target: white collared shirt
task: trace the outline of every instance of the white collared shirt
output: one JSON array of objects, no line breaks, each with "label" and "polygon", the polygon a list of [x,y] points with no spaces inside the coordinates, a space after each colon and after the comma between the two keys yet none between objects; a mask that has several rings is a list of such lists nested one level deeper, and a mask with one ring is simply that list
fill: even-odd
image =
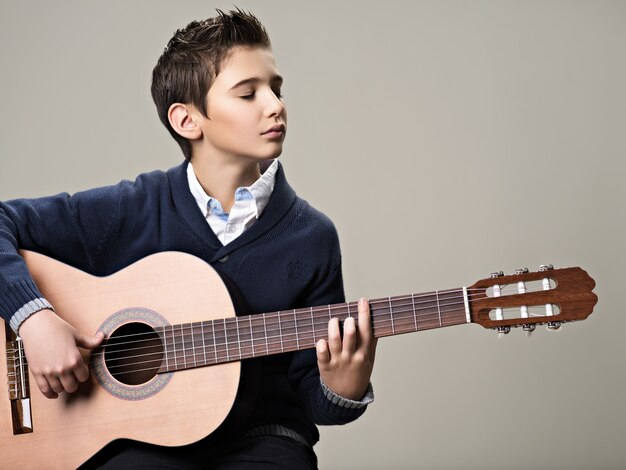
[{"label": "white collared shirt", "polygon": [[187,177],[190,190],[201,211],[211,228],[223,245],[226,245],[238,237],[258,219],[267,205],[275,185],[275,178],[278,167],[278,160],[275,159],[258,180],[248,187],[239,187],[235,192],[235,201],[230,213],[225,213],[219,201],[206,193],[200,184],[190,162],[187,168]]}]

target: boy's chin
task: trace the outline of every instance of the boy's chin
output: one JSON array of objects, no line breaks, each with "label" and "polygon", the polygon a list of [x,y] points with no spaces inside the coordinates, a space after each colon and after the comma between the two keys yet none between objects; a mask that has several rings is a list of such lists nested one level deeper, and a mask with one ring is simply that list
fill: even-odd
[{"label": "boy's chin", "polygon": [[282,153],[282,146],[281,148],[274,152],[272,152],[260,157],[260,160],[272,160],[278,158]]}]

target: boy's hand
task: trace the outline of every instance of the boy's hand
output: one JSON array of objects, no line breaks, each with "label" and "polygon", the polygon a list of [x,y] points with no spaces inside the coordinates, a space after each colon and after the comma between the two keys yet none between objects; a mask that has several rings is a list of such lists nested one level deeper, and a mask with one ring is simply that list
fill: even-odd
[{"label": "boy's hand", "polygon": [[88,368],[77,348],[92,349],[100,345],[105,335],[101,331],[92,336],[83,335],[49,309],[45,309],[34,314],[22,323],[19,329],[19,335],[22,339],[29,367],[41,392],[48,398],[57,398],[59,393],[65,391],[71,393],[77,390],[80,382],[85,382],[89,375]]},{"label": "boy's hand", "polygon": [[358,327],[356,326],[354,318],[349,317],[344,322],[342,342],[338,318],[329,321],[328,341],[322,339],[318,341],[316,345],[318,364],[322,380],[330,389],[341,397],[353,400],[361,400],[367,391],[369,380],[373,369],[377,339],[373,337],[370,317],[369,302],[362,298],[358,304]]}]

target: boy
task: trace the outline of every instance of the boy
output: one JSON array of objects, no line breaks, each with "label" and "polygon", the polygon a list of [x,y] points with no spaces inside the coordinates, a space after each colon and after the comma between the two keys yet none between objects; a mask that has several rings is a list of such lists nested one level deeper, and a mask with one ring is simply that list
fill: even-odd
[{"label": "boy", "polygon": [[[101,332],[89,337],[62,320],[38,291],[17,251],[22,248],[37,251],[95,275],[106,276],[152,253],[171,250],[187,252],[207,261],[242,293],[252,312],[265,312],[344,302],[338,238],[333,223],[294,194],[277,159],[281,153],[287,125],[286,109],[280,93],[282,79],[277,71],[266,31],[255,17],[238,9],[200,22],[193,22],[173,36],[153,71],[152,94],[161,120],[179,144],[187,161],[173,169],[142,174],[133,182],[124,181],[114,186],[32,200],[18,200],[0,204],[0,313],[23,340],[31,372],[41,392],[48,398],[75,391],[89,374],[77,348],[93,349],[104,340]],[[89,462],[107,468],[207,468],[315,468],[317,461],[312,447],[320,437],[314,424],[344,424],[359,417],[373,398],[370,382],[376,344],[372,336],[367,301],[359,301],[358,328],[352,318],[345,320],[342,333],[337,319],[329,321],[328,341],[319,340],[315,350],[270,356],[260,360],[260,382],[254,410],[242,430],[221,441],[209,439],[176,449],[129,442],[105,449]]]}]

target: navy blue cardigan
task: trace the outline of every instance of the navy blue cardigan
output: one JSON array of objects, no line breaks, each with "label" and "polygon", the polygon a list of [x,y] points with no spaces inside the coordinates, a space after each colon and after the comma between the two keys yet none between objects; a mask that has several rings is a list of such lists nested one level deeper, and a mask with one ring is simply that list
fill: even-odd
[{"label": "navy blue cardigan", "polygon": [[[224,247],[206,222],[189,190],[184,163],[165,172],[156,171],[139,175],[134,182],[123,181],[115,185],[71,194],[64,193],[38,199],[21,199],[0,203],[0,312],[6,320],[27,303],[41,297],[22,260],[17,254],[17,248],[36,251],[95,275],[109,275],[152,253],[171,250],[189,253],[205,260],[237,286],[253,313],[259,313],[344,302],[339,242],[335,227],[329,219],[297,196],[287,182],[281,164],[277,172],[275,189],[260,219],[234,241]],[[250,427],[266,424],[279,424],[294,430],[313,445],[320,438],[315,424],[342,424],[355,420],[366,408],[351,408],[334,404],[325,396],[320,383],[315,350],[292,352],[260,359],[260,383],[256,404],[249,423]]]}]

